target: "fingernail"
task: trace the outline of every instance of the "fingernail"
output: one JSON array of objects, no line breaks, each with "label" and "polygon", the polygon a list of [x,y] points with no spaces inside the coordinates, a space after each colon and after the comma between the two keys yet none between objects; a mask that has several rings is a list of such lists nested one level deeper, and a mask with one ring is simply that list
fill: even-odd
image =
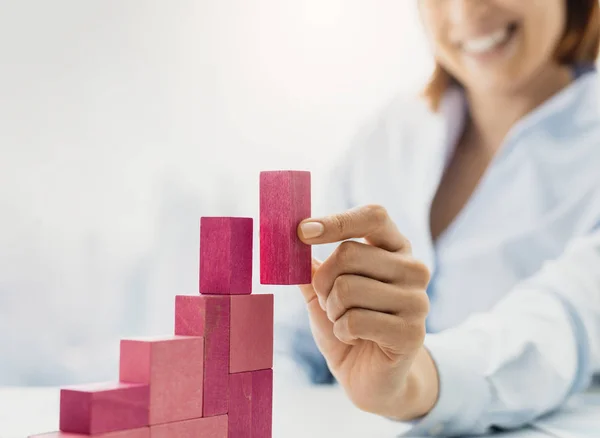
[{"label": "fingernail", "polygon": [[301,225],[301,230],[302,234],[305,239],[310,239],[318,237],[322,235],[324,231],[324,227],[322,223],[316,222],[308,222]]}]

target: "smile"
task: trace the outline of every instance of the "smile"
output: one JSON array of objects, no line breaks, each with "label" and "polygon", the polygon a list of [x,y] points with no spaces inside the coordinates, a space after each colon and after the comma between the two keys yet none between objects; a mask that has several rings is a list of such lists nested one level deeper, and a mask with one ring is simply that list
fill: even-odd
[{"label": "smile", "polygon": [[512,24],[503,28],[486,35],[480,37],[467,39],[462,42],[461,47],[464,52],[477,55],[490,52],[508,43],[515,33],[517,29],[517,24]]}]

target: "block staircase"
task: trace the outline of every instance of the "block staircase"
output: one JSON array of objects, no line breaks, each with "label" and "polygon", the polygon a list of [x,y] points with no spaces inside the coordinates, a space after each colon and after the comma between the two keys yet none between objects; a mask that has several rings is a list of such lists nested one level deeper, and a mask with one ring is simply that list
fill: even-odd
[{"label": "block staircase", "polygon": [[[61,389],[59,431],[30,437],[35,438],[78,438],[88,436],[100,438],[272,438],[273,378],[273,340],[274,296],[270,294],[252,294],[253,218],[203,217],[200,221],[200,250],[199,295],[175,296],[174,335],[157,338],[123,339],[120,345],[119,382],[74,386]],[[294,171],[260,172],[260,239],[261,283],[285,285],[310,283],[311,274],[311,250],[297,238],[296,230],[300,221],[310,216],[310,173]]]}]

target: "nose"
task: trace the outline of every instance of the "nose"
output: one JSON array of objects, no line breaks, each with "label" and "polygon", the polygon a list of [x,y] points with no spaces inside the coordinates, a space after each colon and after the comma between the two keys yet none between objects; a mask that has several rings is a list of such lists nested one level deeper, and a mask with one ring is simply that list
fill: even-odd
[{"label": "nose", "polygon": [[481,20],[485,14],[485,10],[489,8],[488,0],[447,0],[449,4],[448,17],[453,24],[475,23]]}]

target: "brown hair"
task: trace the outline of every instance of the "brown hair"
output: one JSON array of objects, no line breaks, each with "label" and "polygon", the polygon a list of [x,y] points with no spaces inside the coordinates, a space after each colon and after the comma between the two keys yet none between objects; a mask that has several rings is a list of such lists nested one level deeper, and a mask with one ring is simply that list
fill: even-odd
[{"label": "brown hair", "polygon": [[[565,32],[554,54],[558,62],[562,64],[593,64],[597,59],[600,47],[600,9],[598,0],[565,0],[567,4],[567,19]],[[423,93],[433,109],[437,110],[444,93],[455,80],[437,61],[431,78]]]}]

